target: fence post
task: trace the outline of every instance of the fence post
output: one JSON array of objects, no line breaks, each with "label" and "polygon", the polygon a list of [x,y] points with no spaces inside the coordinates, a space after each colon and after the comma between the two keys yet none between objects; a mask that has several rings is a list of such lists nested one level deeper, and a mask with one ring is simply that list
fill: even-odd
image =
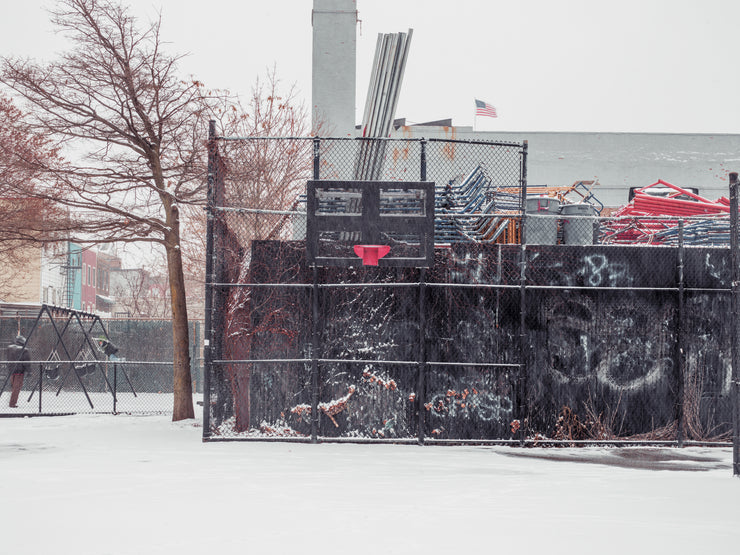
[{"label": "fence post", "polygon": [[420,268],[419,289],[419,359],[417,389],[418,423],[418,444],[423,445],[425,440],[424,425],[425,427],[424,406],[426,398],[425,391],[425,382],[427,366],[426,361],[426,316],[425,312],[426,272],[425,268]]},{"label": "fence post", "polygon": [[426,139],[422,138],[420,142],[421,147],[420,160],[420,181],[427,181],[427,162],[426,149],[427,143]]},{"label": "fence post", "polygon": [[[313,266],[313,283],[311,295],[312,311],[311,376],[311,443],[318,443],[319,421],[319,368],[318,364],[319,348],[319,311],[318,300],[319,296],[318,273],[318,266]],[[320,137],[314,137],[313,142],[313,179],[317,180],[320,179]]]},{"label": "fence post", "polygon": [[[318,365],[319,335],[319,327],[318,318],[319,314],[318,305],[319,290],[318,281],[318,268],[314,265],[312,269],[313,279],[311,293],[311,323],[312,327],[311,336],[311,435],[311,443],[318,443],[319,419],[319,369]],[[320,179],[320,137],[314,137],[312,142],[313,146],[313,179],[317,180]]]},{"label": "fence post", "polygon": [[317,180],[320,179],[320,137],[314,137],[313,142],[313,179]]},{"label": "fence post", "polygon": [[42,411],[42,400],[43,378],[43,363],[39,363],[39,381],[38,385],[39,389],[39,412],[41,415]]},{"label": "fence post", "polygon": [[732,375],[731,402],[733,406],[733,476],[740,476],[740,346],[738,342],[738,310],[740,304],[738,296],[740,292],[740,274],[738,266],[740,259],[738,248],[738,173],[734,172],[729,174],[730,182],[730,238],[732,271],[731,294],[731,347]]},{"label": "fence post", "polygon": [[684,380],[685,371],[683,347],[684,343],[684,317],[685,313],[684,300],[684,257],[685,253],[684,244],[684,220],[680,219],[678,223],[678,305],[677,326],[675,354],[674,358],[676,367],[677,391],[676,411],[677,423],[677,442],[679,447],[683,447],[684,437],[684,403],[685,399]]},{"label": "fence post", "polygon": [[319,317],[318,302],[319,291],[318,282],[318,269],[315,265],[313,268],[313,282],[311,298],[312,306],[312,320],[311,377],[311,392],[312,396],[311,409],[311,443],[318,443],[319,413],[318,407],[319,401],[319,370],[318,366],[319,334],[319,330],[318,315]]},{"label": "fence post", "polygon": [[[521,190],[520,203],[520,211],[523,215],[526,206],[527,186],[527,168],[528,146],[528,141],[524,140],[522,146],[522,150],[520,170],[520,184]],[[522,239],[522,243],[524,243],[524,239]]]},{"label": "fence post", "polygon": [[527,268],[526,249],[526,217],[525,213],[527,189],[527,169],[528,141],[524,140],[522,147],[520,170],[520,186],[521,190],[520,201],[520,214],[521,220],[520,227],[521,231],[520,236],[521,245],[520,254],[520,328],[519,377],[518,381],[519,389],[517,396],[517,417],[521,422],[519,432],[521,433],[520,442],[523,446],[526,438],[526,430],[524,412],[527,403],[528,371],[526,359],[528,350],[527,346],[526,321],[526,272]]},{"label": "fence post", "polygon": [[[522,446],[526,438],[526,434],[524,422],[524,412],[526,405],[528,382],[526,357],[528,352],[527,345],[526,322],[526,272],[527,268],[526,253],[526,244],[522,242],[520,252],[520,328],[519,377],[518,381],[519,385],[519,390],[517,396],[517,405],[518,403],[517,417],[521,422],[520,431],[521,435],[520,440]],[[524,224],[522,223],[522,240],[524,242]],[[524,216],[522,216],[522,222],[525,220]]]},{"label": "fence post", "polygon": [[[213,251],[214,247],[213,236],[214,231],[215,173],[217,171],[215,135],[215,120],[210,120],[209,125],[208,150],[207,201],[206,211],[207,215],[206,246],[206,269],[204,311],[205,321],[203,356],[204,375],[203,380],[203,439],[210,437],[210,379],[213,368],[211,360],[212,320],[212,315],[214,271]],[[115,410],[115,392],[114,394],[114,412]],[[114,380],[116,367],[114,363]]]},{"label": "fence post", "polygon": [[117,414],[117,365],[114,361],[113,368],[114,371],[113,376],[113,414]]}]

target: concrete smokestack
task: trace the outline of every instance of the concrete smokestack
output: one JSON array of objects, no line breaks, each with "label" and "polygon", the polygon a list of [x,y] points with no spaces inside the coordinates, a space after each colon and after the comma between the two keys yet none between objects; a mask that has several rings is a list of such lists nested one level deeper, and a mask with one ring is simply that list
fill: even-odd
[{"label": "concrete smokestack", "polygon": [[355,136],[356,74],[356,41],[357,11],[356,0],[314,0],[312,15],[313,40],[312,75],[312,122],[314,130],[321,126],[320,134],[326,136]]}]

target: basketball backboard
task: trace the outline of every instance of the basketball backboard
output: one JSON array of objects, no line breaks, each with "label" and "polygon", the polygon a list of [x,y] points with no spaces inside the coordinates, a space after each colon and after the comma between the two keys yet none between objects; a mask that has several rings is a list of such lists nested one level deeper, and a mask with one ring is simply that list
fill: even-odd
[{"label": "basketball backboard", "polygon": [[364,181],[346,181],[310,180],[307,184],[307,262],[309,266],[337,266],[342,267],[361,266],[363,262],[354,247],[372,245],[389,246],[391,250],[376,261],[379,267],[431,267],[434,260],[434,182]]}]

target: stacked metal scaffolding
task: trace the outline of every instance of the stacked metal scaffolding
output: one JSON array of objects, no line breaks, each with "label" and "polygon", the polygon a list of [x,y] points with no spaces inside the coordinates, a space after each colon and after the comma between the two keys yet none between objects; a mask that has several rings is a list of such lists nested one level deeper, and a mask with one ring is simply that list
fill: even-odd
[{"label": "stacked metal scaffolding", "polygon": [[613,213],[612,217],[602,223],[601,243],[610,244],[653,244],[674,245],[678,244],[679,222],[683,221],[682,239],[688,245],[728,245],[730,240],[730,200],[723,196],[713,201],[698,195],[689,188],[683,188],[662,180],[636,190],[634,196],[627,205],[623,206]]}]

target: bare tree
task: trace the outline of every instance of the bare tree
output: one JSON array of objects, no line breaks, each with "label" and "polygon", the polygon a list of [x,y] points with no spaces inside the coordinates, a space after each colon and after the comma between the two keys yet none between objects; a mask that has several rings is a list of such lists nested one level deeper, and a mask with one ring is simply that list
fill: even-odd
[{"label": "bare tree", "polygon": [[116,303],[115,307],[117,312],[127,312],[131,317],[142,318],[166,318],[171,310],[166,292],[167,286],[167,281],[165,277],[151,272],[144,268],[136,268],[134,269],[116,269],[112,274],[111,294],[115,297]]},{"label": "bare tree", "polygon": [[[227,202],[245,207],[278,210],[294,209],[299,194],[304,190],[305,182],[311,175],[311,144],[305,140],[288,141],[273,139],[281,137],[305,137],[309,135],[308,113],[304,105],[297,100],[296,86],[283,87],[274,69],[268,70],[264,79],[257,77],[246,107],[237,102],[219,104],[221,108],[216,115],[219,131],[224,136],[248,138],[246,141],[229,142],[220,146],[227,151],[222,154],[228,159],[228,173]],[[186,274],[204,284],[206,237],[206,216],[201,207],[190,206],[182,208],[181,225],[189,232],[183,236],[182,245]],[[257,215],[248,216],[250,235],[246,240],[267,238],[272,227],[269,221]]]},{"label": "bare tree", "polygon": [[24,266],[31,251],[41,248],[42,243],[58,240],[70,223],[66,211],[49,201],[35,197],[34,192],[38,184],[38,173],[34,168],[40,160],[47,163],[57,158],[57,152],[50,144],[48,139],[33,131],[23,120],[23,114],[8,97],[0,95],[0,209],[2,215],[0,225],[0,297],[11,294],[11,284],[19,281],[15,274],[25,272]]},{"label": "bare tree", "polygon": [[74,240],[89,240],[93,233],[99,241],[140,242],[162,245],[166,254],[174,343],[174,396],[173,421],[194,417],[191,383],[187,312],[181,248],[180,207],[204,201],[204,138],[210,106],[208,94],[200,82],[181,79],[176,68],[179,57],[167,54],[163,49],[159,19],[141,28],[128,9],[108,0],[60,0],[52,12],[52,23],[72,41],[72,47],[55,62],[40,64],[24,59],[2,57],[0,81],[25,100],[32,111],[34,129],[57,141],[60,147],[68,147],[69,163],[36,161],[34,169],[51,177],[39,195],[67,207],[78,218]]},{"label": "bare tree", "polygon": [[[232,283],[250,283],[252,242],[257,240],[284,239],[295,221],[285,211],[296,210],[300,192],[304,192],[306,180],[311,177],[313,141],[306,138],[308,116],[304,107],[295,102],[295,88],[283,92],[273,69],[264,80],[257,80],[246,110],[227,111],[221,123],[224,135],[248,138],[242,141],[225,141],[219,145],[225,168],[225,204],[253,210],[220,214],[222,236],[218,239],[225,262],[223,280]],[[256,328],[250,314],[252,303],[252,288],[230,288],[225,304],[224,333],[223,357],[227,359],[242,360],[251,358],[252,337],[263,332],[271,333],[282,328],[287,315],[279,310],[272,312]],[[248,365],[225,365],[223,377],[227,377],[232,396],[236,430],[243,431],[250,426],[250,408],[251,372]],[[300,139],[284,140],[275,137],[304,137]]]}]

